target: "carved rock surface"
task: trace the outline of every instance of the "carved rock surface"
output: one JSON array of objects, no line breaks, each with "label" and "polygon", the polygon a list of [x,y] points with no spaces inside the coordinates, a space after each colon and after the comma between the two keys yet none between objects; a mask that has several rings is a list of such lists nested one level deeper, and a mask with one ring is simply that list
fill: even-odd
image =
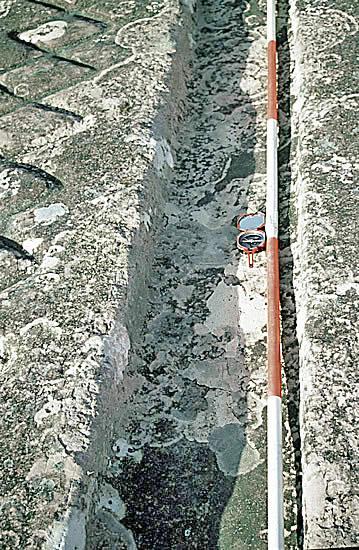
[{"label": "carved rock surface", "polygon": [[163,208],[163,182],[168,178],[173,162],[176,129],[184,107],[186,74],[190,58],[187,34],[191,26],[190,12],[174,0],[134,2],[79,0],[46,2],[11,0],[0,3],[1,104],[0,131],[0,256],[1,260],[0,321],[0,424],[1,548],[85,548],[87,525],[96,501],[98,475],[105,467],[115,419],[124,400],[123,378],[131,342],[139,332],[146,307],[146,286],[151,265],[153,232]]},{"label": "carved rock surface", "polygon": [[302,449],[304,537],[306,549],[350,548],[359,547],[359,502],[357,494],[358,480],[357,458],[358,452],[357,416],[358,406],[358,379],[357,366],[359,350],[358,332],[359,264],[356,238],[358,213],[358,156],[357,123],[358,98],[355,71],[357,64],[358,23],[359,5],[350,1],[339,2],[291,0],[292,39],[292,91],[294,102],[292,107],[293,159],[293,223],[296,227],[296,241],[292,248],[295,267],[294,282],[296,297],[300,368],[300,414]]}]

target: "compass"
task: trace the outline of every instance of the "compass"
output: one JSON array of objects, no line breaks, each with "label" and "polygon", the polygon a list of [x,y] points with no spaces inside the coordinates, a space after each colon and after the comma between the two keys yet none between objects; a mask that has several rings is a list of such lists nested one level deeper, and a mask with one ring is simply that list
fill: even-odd
[{"label": "compass", "polygon": [[249,267],[253,267],[254,262],[253,261],[254,254],[265,249],[266,241],[266,235],[264,230],[265,222],[265,215],[261,212],[250,214],[246,214],[239,217],[237,221],[237,227],[240,232],[237,238],[237,245],[238,249],[248,254]]},{"label": "compass", "polygon": [[265,214],[261,212],[257,212],[255,213],[245,214],[238,217],[237,222],[237,229],[240,231],[244,231],[251,230],[260,229],[264,228],[265,222]]}]

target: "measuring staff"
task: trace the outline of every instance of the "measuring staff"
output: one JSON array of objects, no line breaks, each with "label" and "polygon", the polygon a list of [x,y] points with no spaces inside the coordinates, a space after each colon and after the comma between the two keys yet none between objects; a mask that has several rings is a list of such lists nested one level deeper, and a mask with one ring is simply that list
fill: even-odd
[{"label": "measuring staff", "polygon": [[268,550],[284,550],[284,544],[282,438],[282,385],[281,362],[280,323],[280,286],[279,263],[278,220],[278,145],[277,141],[278,127],[277,92],[276,11],[275,0],[267,0],[267,30],[268,80],[267,129],[267,178],[266,221],[263,213],[246,214],[238,218],[237,227],[240,232],[237,238],[237,247],[248,255],[249,266],[253,267],[255,253],[266,249],[267,263],[267,356],[268,381],[267,433],[268,467]]}]

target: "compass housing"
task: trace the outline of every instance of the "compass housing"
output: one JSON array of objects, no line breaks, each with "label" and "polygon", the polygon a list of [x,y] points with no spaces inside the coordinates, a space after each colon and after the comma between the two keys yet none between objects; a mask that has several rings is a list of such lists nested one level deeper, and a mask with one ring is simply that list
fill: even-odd
[{"label": "compass housing", "polygon": [[237,222],[237,228],[239,231],[243,231],[264,229],[265,223],[265,214],[262,212],[257,212],[255,213],[244,214],[238,217]]},{"label": "compass housing", "polygon": [[264,250],[266,241],[265,231],[261,230],[254,229],[250,230],[242,231],[237,237],[237,247],[241,250],[245,252],[253,254],[260,251]]},{"label": "compass housing", "polygon": [[237,218],[237,228],[240,232],[237,238],[237,248],[243,252],[247,253],[248,257],[249,266],[253,268],[254,262],[254,254],[265,249],[266,245],[265,220],[265,214],[261,212],[256,212],[242,215]]}]

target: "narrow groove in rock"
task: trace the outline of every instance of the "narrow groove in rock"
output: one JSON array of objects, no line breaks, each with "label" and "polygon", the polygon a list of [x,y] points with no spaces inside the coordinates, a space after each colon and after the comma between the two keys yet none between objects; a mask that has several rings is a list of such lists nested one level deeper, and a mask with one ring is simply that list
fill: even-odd
[{"label": "narrow groove in rock", "polygon": [[14,240],[4,236],[0,234],[0,249],[8,252],[12,254],[17,259],[35,261],[34,256],[26,251],[19,243]]},{"label": "narrow groove in rock", "polygon": [[[35,108],[46,111],[51,112],[75,119],[77,122],[81,122],[84,118],[82,116],[76,113],[66,109],[34,101],[30,101],[22,97],[17,95],[11,90],[4,85],[0,83],[0,92],[1,92],[22,102],[19,108],[21,108],[26,105],[29,105]],[[9,112],[13,112],[19,109],[13,109]]]},{"label": "narrow groove in rock", "polygon": [[65,62],[83,68],[89,69],[93,71],[97,71],[97,68],[90,64],[85,63],[77,60],[68,58],[51,52],[40,47],[35,44],[26,41],[20,38],[16,31],[9,31],[8,34],[9,38],[15,41],[25,47],[40,52],[51,59],[53,59],[61,62]]},{"label": "narrow groove in rock", "polygon": [[291,51],[289,41],[290,26],[289,7],[289,0],[280,0],[278,7],[278,18],[280,25],[278,36],[278,106],[281,114],[279,122],[279,154],[278,158],[279,172],[279,193],[280,215],[279,223],[281,248],[285,250],[285,257],[281,264],[282,341],[283,356],[288,395],[286,405],[291,434],[294,453],[296,502],[297,510],[297,540],[298,550],[302,550],[303,546],[302,474],[302,466],[301,443],[299,419],[300,395],[300,379],[299,346],[296,334],[296,303],[294,289],[294,261],[291,250],[293,232],[289,215],[291,194],[292,170],[291,172],[292,144],[291,119],[291,78],[290,74],[291,62]]},{"label": "narrow groove in rock", "polygon": [[50,112],[68,117],[72,118],[78,122],[82,122],[83,118],[82,116],[76,113],[63,108],[57,107],[42,103],[34,102],[30,102],[29,104],[38,109],[45,111]]},{"label": "narrow groove in rock", "polygon": [[19,99],[23,99],[19,97],[13,92],[13,91],[8,88],[3,84],[0,83],[0,92],[1,92],[14,98]]},{"label": "narrow groove in rock", "polygon": [[[198,7],[194,40],[192,77],[188,82],[188,108],[178,140],[172,179],[167,182],[163,224],[158,229],[152,277],[150,308],[140,340],[132,342],[128,377],[140,380],[138,389],[128,397],[126,420],[113,444],[114,454],[109,457],[110,465],[105,480],[126,504],[127,512],[121,523],[133,536],[138,548],[234,548],[264,550],[266,546],[266,447],[265,410],[267,383],[266,368],[266,282],[265,255],[257,255],[253,271],[236,248],[236,218],[240,213],[262,209],[265,196],[265,117],[262,113],[263,98],[259,91],[266,89],[265,42],[265,20],[256,2],[233,2],[229,0],[203,0]],[[288,549],[295,549],[296,505],[293,489],[295,473],[291,462],[286,464],[287,483],[286,542]],[[101,515],[95,519],[89,550],[119,540]]]},{"label": "narrow groove in rock", "polygon": [[14,161],[3,156],[0,156],[0,165],[6,168],[18,169],[22,171],[27,172],[40,178],[45,184],[48,190],[52,191],[59,190],[63,188],[63,184],[60,179],[59,179],[48,172],[36,166],[27,163],[19,162]]},{"label": "narrow groove in rock", "polygon": [[46,2],[42,0],[25,0],[29,3],[40,5],[44,7],[45,7],[56,10],[60,12],[66,13],[67,11],[67,10],[57,5],[53,4],[50,2]]}]

